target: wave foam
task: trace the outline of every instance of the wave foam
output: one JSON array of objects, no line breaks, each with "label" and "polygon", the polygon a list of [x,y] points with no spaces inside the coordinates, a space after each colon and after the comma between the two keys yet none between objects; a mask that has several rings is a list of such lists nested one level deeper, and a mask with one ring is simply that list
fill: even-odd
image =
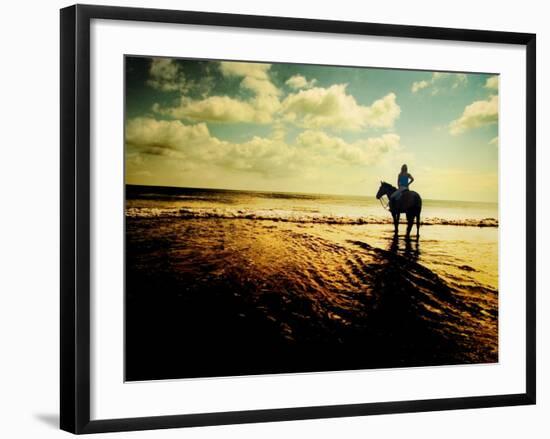
[{"label": "wave foam", "polygon": [[[218,208],[179,208],[129,207],[126,211],[126,216],[132,218],[177,218],[188,219],[192,218],[237,219],[263,220],[298,223],[336,224],[345,225],[380,224],[392,224],[391,217],[368,216],[360,217],[331,215],[298,211]],[[476,218],[450,219],[434,217],[422,219],[422,225],[446,225],[480,227],[498,227],[498,220],[494,218],[474,219]],[[403,215],[400,222],[406,222]]]}]

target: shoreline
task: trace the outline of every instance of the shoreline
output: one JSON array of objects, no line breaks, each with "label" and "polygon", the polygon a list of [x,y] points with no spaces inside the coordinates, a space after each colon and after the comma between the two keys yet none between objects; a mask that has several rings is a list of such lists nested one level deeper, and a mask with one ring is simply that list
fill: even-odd
[{"label": "shoreline", "polygon": [[[392,218],[367,215],[363,217],[350,217],[339,215],[313,214],[305,215],[296,213],[291,211],[250,209],[207,208],[167,207],[160,208],[156,207],[126,207],[124,216],[132,218],[157,218],[164,217],[186,219],[240,219],[281,222],[323,224],[356,225],[365,225],[369,224],[380,225],[393,224]],[[421,220],[421,226],[441,225],[463,227],[487,227],[498,228],[499,224],[496,218],[482,218],[446,219],[438,217],[427,217]],[[405,214],[401,214],[400,224],[406,224]]]}]

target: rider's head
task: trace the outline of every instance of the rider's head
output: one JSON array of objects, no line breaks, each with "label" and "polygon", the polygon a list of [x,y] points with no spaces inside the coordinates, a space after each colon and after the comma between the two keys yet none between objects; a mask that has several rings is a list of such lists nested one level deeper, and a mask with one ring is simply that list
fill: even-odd
[{"label": "rider's head", "polygon": [[401,172],[404,173],[408,172],[408,168],[406,164],[403,164],[401,168]]}]

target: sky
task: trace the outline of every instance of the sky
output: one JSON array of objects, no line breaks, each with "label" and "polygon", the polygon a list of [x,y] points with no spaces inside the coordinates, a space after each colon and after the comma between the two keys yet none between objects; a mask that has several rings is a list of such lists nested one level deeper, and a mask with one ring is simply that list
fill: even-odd
[{"label": "sky", "polygon": [[418,71],[375,68],[154,58],[126,56],[125,141],[126,184],[374,196],[382,180],[395,184],[401,165],[406,163],[415,180],[411,187],[427,199],[498,202],[498,75]]}]

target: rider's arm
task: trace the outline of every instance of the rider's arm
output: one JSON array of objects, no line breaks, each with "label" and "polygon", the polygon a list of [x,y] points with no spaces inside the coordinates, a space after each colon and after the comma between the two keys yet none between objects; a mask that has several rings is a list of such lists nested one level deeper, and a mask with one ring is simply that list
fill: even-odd
[{"label": "rider's arm", "polygon": [[414,177],[410,174],[408,174],[409,180],[410,178],[409,182],[409,186],[414,180]]}]

